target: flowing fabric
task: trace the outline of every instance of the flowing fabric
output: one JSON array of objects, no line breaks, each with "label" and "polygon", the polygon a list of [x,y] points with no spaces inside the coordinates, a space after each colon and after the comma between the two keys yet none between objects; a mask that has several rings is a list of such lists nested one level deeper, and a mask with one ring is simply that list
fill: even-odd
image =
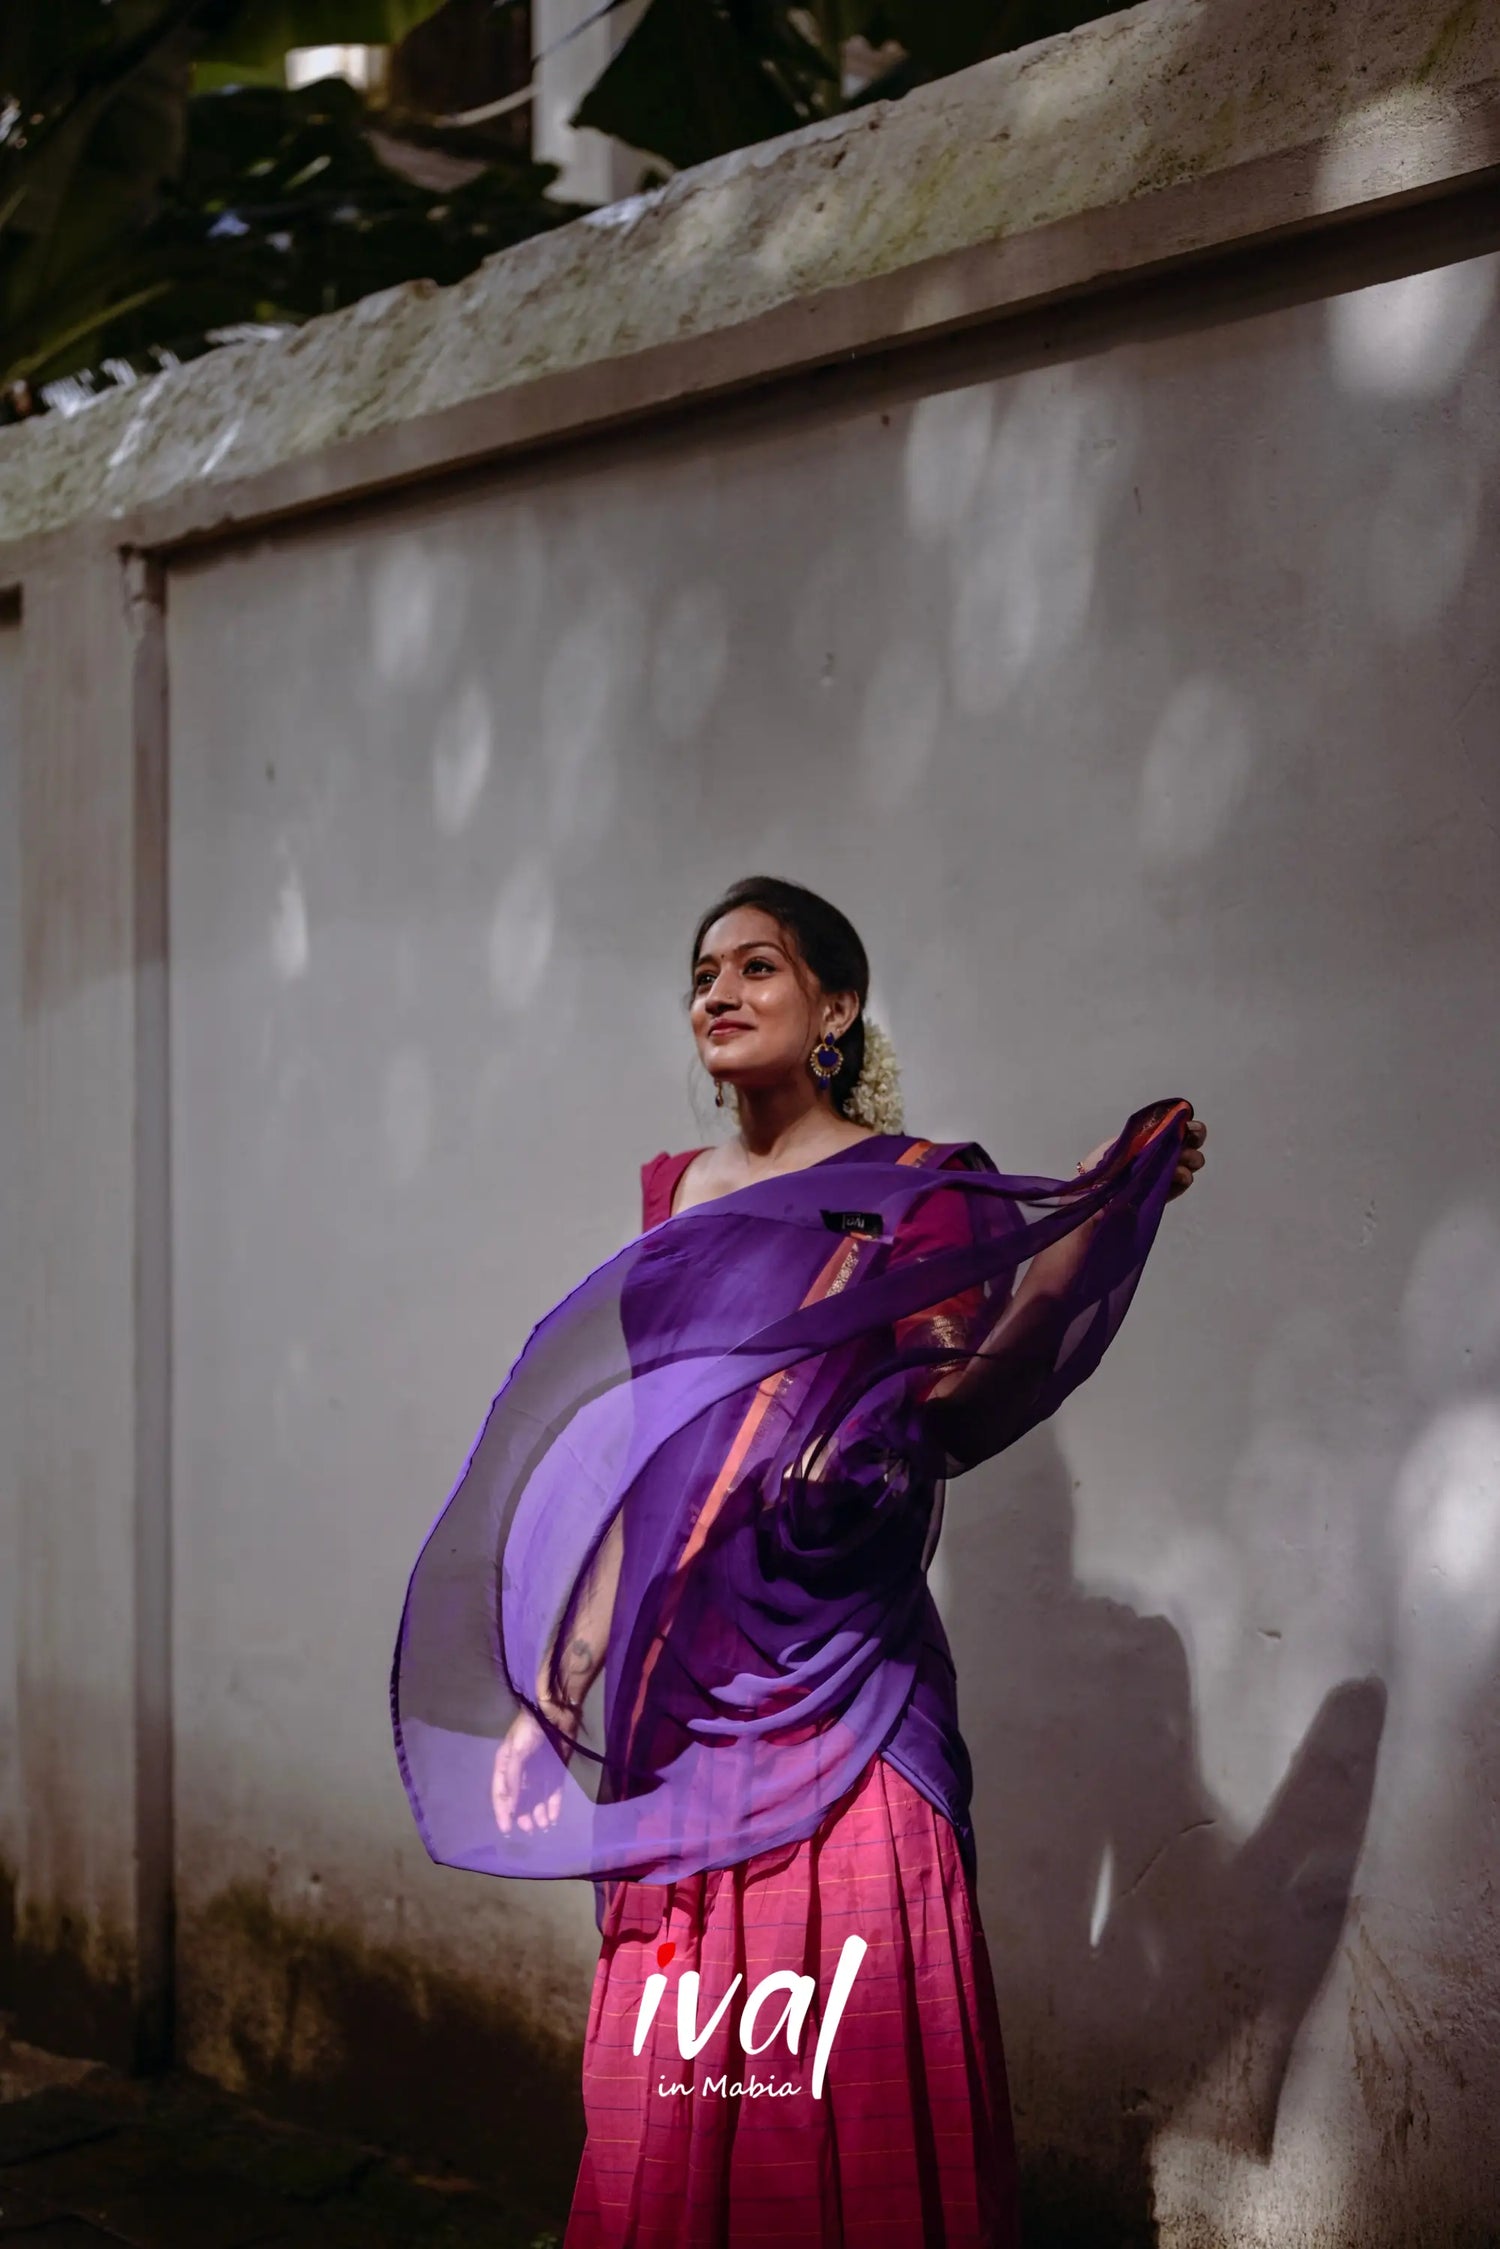
[{"label": "flowing fabric", "polygon": [[[1192,1106],[1176,1098],[1136,1112],[1097,1165],[1074,1180],[1000,1173],[980,1147],[881,1135],[666,1220],[598,1267],[531,1333],[422,1548],[409,1583],[391,1675],[392,1718],[403,1781],[426,1848],[437,1862],[503,1876],[594,1879],[602,1928],[612,1877],[668,1883],[809,1837],[883,1749],[968,1838],[967,1769],[952,1707],[951,1663],[924,1577],[946,1479],[999,1452],[1050,1414],[1092,1372],[1123,1320],[1156,1233]],[[522,1708],[539,1726],[522,1794],[559,1799],[549,1824],[500,1830],[491,1793],[496,1751]],[[572,1648],[582,1639],[604,1660],[576,1742],[552,1721]]]}]

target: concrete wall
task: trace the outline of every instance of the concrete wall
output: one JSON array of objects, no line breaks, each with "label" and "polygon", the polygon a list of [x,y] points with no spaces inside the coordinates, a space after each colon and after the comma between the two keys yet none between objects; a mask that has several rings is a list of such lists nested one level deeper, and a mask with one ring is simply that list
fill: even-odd
[{"label": "concrete wall", "polygon": [[166,1139],[159,1020],[164,968],[160,914],[159,672],[142,643],[141,570],[97,548],[25,553],[16,770],[20,947],[18,1286],[21,1307],[15,1490],[17,1738],[23,1848],[17,1881],[13,1998],[30,2036],[63,2049],[140,2061],[162,2052],[171,1758],[164,1676],[165,1370]]},{"label": "concrete wall", "polygon": [[[1495,2202],[1455,2076],[1489,2087],[1486,1795],[1500,1748],[1495,1598],[1500,1054],[1484,1036],[1500,957],[1491,758],[1500,712],[1490,646],[1500,547],[1487,470],[1500,456],[1498,262],[1493,256],[1205,331],[1143,334],[1056,364],[778,411],[513,473],[484,491],[246,546],[171,576],[179,1851],[188,2059],[229,2072],[247,2020],[284,2021],[283,1962],[239,1928],[237,1896],[351,1948],[384,1947],[476,1994],[499,1984],[528,2015],[582,2018],[595,1945],[588,1891],[490,1884],[430,1868],[411,1829],[390,1755],[382,1682],[406,1567],[537,1312],[633,1229],[638,1160],[706,1137],[677,1000],[693,912],[727,876],[764,864],[821,884],[859,918],[907,1076],[914,1128],[980,1136],[1006,1168],[1063,1172],[1139,1103],[1184,1090],[1211,1122],[1208,1177],[1176,1211],[1117,1353],[1057,1423],[952,1498],[938,1569],[976,1765],[983,1890],[1024,2132],[1049,2204],[1142,2220],[1153,2171],[1172,2240],[1243,2203],[1247,2239],[1407,2241],[1416,2211],[1456,2229]],[[347,2026],[304,2002],[285,2062],[314,2075]]]},{"label": "concrete wall", "polygon": [[159,547],[423,477],[823,365],[839,365],[1157,272],[1179,272],[1232,249],[1327,236],[1374,217],[1396,223],[1425,200],[1475,196],[1500,160],[1500,23],[1469,0],[1182,0],[1145,4],[914,91],[684,172],[664,186],[495,256],[450,290],[415,281],[314,322],[271,349],[248,343],[99,401],[79,422],[42,416],[0,441],[0,543],[86,525]]},{"label": "concrete wall", "polygon": [[12,1989],[30,2029],[83,2050],[182,2059],[261,2096],[528,2178],[563,2206],[580,2138],[575,2055],[595,1947],[588,1892],[485,1882],[430,1866],[411,1827],[387,1736],[386,1670],[407,1567],[537,1313],[634,1228],[639,1160],[709,1136],[678,1003],[692,913],[728,875],[769,864],[828,889],[865,927],[919,1130],[979,1136],[1007,1168],[1063,1171],[1146,1099],[1185,1092],[1211,1123],[1208,1175],[1168,1217],[1150,1274],[1107,1366],[1056,1422],[951,1496],[936,1567],[976,1769],[983,1904],[1004,2014],[1032,2224],[1028,2242],[1344,2249],[1487,2241],[1500,2187],[1488,1878],[1500,1744],[1494,983],[1500,309],[1500,30],[1462,7],[1153,4],[856,121],[688,175],[651,203],[496,261],[461,292],[408,292],[0,442],[0,582],[25,584],[14,786],[20,911],[19,1468],[0,1526],[20,1586],[13,1805],[21,1941]]}]

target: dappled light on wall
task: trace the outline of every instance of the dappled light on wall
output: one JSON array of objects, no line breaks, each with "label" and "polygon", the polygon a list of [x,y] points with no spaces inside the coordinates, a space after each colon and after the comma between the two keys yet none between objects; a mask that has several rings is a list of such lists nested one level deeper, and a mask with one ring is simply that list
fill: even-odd
[{"label": "dappled light on wall", "polygon": [[1495,304],[1500,265],[1492,258],[1428,269],[1329,299],[1325,313],[1335,374],[1347,390],[1391,399],[1441,395],[1455,381]]},{"label": "dappled light on wall", "polygon": [[479,802],[492,762],[493,730],[488,697],[478,684],[471,681],[444,710],[437,725],[432,750],[434,819],[440,832],[453,837],[464,831]]},{"label": "dappled light on wall", "polygon": [[300,870],[290,864],[283,876],[272,910],[269,937],[273,967],[283,982],[292,982],[307,974],[310,960],[310,933],[304,885]]},{"label": "dappled light on wall", "polygon": [[1487,1204],[1477,1200],[1452,1207],[1429,1227],[1414,1256],[1400,1305],[1400,1321],[1409,1378],[1424,1399],[1447,1396],[1500,1366],[1500,1219]]},{"label": "dappled light on wall", "polygon": [[424,679],[445,680],[459,646],[468,620],[468,578],[458,558],[419,536],[383,540],[369,567],[370,657],[377,677],[390,684],[412,684]]},{"label": "dappled light on wall", "polygon": [[953,692],[960,709],[972,717],[995,717],[1032,668],[1057,659],[1084,628],[1093,593],[1099,549],[1111,506],[1134,458],[1134,410],[1128,395],[1060,368],[1024,376],[1011,387],[1011,401],[992,438],[985,466],[954,533],[951,549],[950,663]]},{"label": "dappled light on wall", "polygon": [[755,266],[774,281],[793,285],[813,279],[827,255],[870,215],[861,206],[857,189],[854,197],[843,187],[837,174],[829,174],[822,195],[815,199],[792,198],[763,231],[753,253]]},{"label": "dappled light on wall", "polygon": [[[1167,1619],[1178,1633],[1188,1658],[1196,1696],[1217,1704],[1240,1659],[1245,1628],[1246,1583],[1242,1556],[1229,1536],[1212,1523],[1179,1518],[1171,1522],[1157,1540],[1149,1584],[1136,1592],[1142,1606]],[[1213,1776],[1216,1789],[1231,1781],[1227,1794],[1236,1813],[1248,1822],[1259,1811],[1280,1770],[1282,1743],[1276,1761],[1264,1773],[1258,1772],[1248,1786],[1233,1787],[1233,1777],[1219,1770]],[[1080,1572],[1080,1581],[1096,1591],[1109,1590],[1110,1581]]]},{"label": "dappled light on wall", "polygon": [[547,662],[541,688],[541,748],[546,773],[548,833],[556,843],[569,842],[596,849],[609,832],[618,786],[616,760],[625,709],[637,690],[646,625],[643,607],[624,587],[610,586],[577,613],[558,637]]},{"label": "dappled light on wall", "polygon": [[1384,491],[1377,496],[1365,533],[1370,603],[1377,616],[1405,639],[1431,629],[1461,590],[1478,541],[1482,494],[1481,469],[1461,440],[1434,434],[1406,442],[1393,457]]},{"label": "dappled light on wall", "polygon": [[1113,1902],[1114,1876],[1114,1849],[1112,1840],[1106,1838],[1100,1857],[1090,1918],[1089,1941],[1091,1949],[1097,1950],[1104,1932]]},{"label": "dappled light on wall", "polygon": [[923,541],[935,541],[954,532],[974,498],[988,455],[994,415],[993,386],[987,386],[933,394],[920,400],[911,414],[903,459],[906,524]]},{"label": "dappled light on wall", "polygon": [[710,581],[679,588],[664,605],[655,629],[650,663],[649,698],[652,719],[671,742],[689,741],[705,722],[724,682],[728,667],[730,638],[729,608],[723,591]]},{"label": "dappled light on wall", "polygon": [[1250,778],[1254,749],[1253,719],[1245,698],[1226,681],[1208,674],[1182,680],[1169,698],[1146,752],[1141,773],[1138,821],[1142,857],[1148,865],[1164,870],[1200,859],[1227,835]]},{"label": "dappled light on wall", "polygon": [[1483,1396],[1440,1411],[1410,1451],[1397,1479],[1393,1514],[1402,1585],[1401,1632],[1407,1658],[1432,1680],[1440,1673],[1456,1694],[1478,1685],[1500,1633],[1500,1398]]},{"label": "dappled light on wall", "polygon": [[487,949],[490,990],[496,1003],[505,1012],[515,1014],[527,1009],[541,987],[552,956],[556,931],[556,905],[550,876],[544,864],[533,856],[520,861],[505,879],[490,918]]}]

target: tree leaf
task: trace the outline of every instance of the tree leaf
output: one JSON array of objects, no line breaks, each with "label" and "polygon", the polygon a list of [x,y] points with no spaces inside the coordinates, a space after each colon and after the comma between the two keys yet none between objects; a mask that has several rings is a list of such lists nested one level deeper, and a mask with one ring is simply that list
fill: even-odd
[{"label": "tree leaf", "polygon": [[573,125],[605,131],[680,168],[785,132],[805,121],[806,115],[773,80],[760,52],[737,28],[719,0],[655,0],[572,116]]},{"label": "tree leaf", "polygon": [[0,378],[7,382],[32,377],[47,361],[65,358],[75,347],[104,328],[166,295],[172,286],[169,280],[162,279],[143,286],[110,304],[90,306],[70,330],[49,332],[41,351],[29,358],[23,356],[10,362]]},{"label": "tree leaf", "polygon": [[885,0],[880,12],[922,76],[930,81],[986,58],[1071,29],[1119,10],[1124,0],[940,0]]},{"label": "tree leaf", "polygon": [[279,70],[285,53],[301,48],[348,45],[390,46],[435,12],[442,0],[243,0],[223,29],[200,49],[200,61],[217,69],[230,65]]},{"label": "tree leaf", "polygon": [[49,297],[40,331],[8,339],[9,379],[24,373],[44,382],[76,371],[84,358],[120,360],[149,373],[160,346],[181,360],[201,354],[214,332],[269,320],[291,324],[409,279],[457,282],[489,254],[576,217],[579,208],[547,196],[557,168],[512,153],[489,159],[454,185],[429,186],[381,159],[395,145],[387,112],[371,112],[356,89],[332,78],[303,88],[253,87],[195,97],[188,108],[189,140],[182,174],[153,223],[121,249],[128,282],[161,284],[149,302],[125,305],[121,257],[78,277],[81,298]]}]

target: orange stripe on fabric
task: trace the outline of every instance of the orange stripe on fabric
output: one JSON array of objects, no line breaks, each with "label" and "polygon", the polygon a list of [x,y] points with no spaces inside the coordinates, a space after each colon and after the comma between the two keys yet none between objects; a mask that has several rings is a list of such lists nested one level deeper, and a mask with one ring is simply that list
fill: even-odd
[{"label": "orange stripe on fabric", "polygon": [[[675,1570],[667,1595],[668,1611],[658,1628],[645,1659],[630,1722],[631,1742],[640,1719],[650,1678],[679,1602],[687,1568],[700,1550],[787,1370],[779,1369],[761,1380],[733,1443],[700,1510]],[[809,1307],[831,1293],[846,1258],[857,1258],[860,1245],[842,1239],[813,1283],[800,1308]],[[902,1165],[921,1160],[934,1144],[920,1138],[896,1160]]]}]

